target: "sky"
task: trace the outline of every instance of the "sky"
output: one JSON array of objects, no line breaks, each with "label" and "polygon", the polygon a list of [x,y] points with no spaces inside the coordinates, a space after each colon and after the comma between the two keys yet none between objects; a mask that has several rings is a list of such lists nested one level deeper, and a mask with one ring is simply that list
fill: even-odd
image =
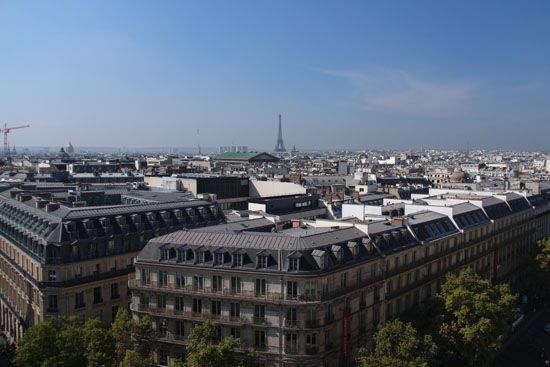
[{"label": "sky", "polygon": [[550,0],[350,1],[294,0],[246,1],[162,1],[118,0],[40,1],[0,0],[0,123],[9,125],[30,124],[30,128],[10,132],[10,143],[19,146],[63,146],[70,140],[77,147],[175,147],[245,145],[259,150],[275,148],[278,113],[283,114],[283,134],[286,148],[309,149],[370,149],[464,148],[550,150]]}]

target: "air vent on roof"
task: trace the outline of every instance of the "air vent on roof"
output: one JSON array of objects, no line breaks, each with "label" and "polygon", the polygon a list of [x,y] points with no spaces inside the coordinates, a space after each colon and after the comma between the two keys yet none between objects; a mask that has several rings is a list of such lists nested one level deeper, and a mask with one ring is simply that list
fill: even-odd
[{"label": "air vent on roof", "polygon": [[43,208],[48,204],[48,201],[46,200],[38,199],[35,203],[36,208],[42,209]]}]

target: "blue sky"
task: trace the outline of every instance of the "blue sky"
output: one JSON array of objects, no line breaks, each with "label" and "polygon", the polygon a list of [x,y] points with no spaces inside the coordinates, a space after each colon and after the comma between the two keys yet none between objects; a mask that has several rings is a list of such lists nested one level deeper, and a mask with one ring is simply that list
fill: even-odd
[{"label": "blue sky", "polygon": [[0,122],[9,124],[28,123],[33,127],[10,134],[12,143],[29,146],[64,145],[70,138],[76,146],[191,146],[246,145],[266,150],[275,146],[278,112],[283,114],[285,145],[304,149],[325,148],[464,148],[468,142],[474,148],[550,149],[550,0],[519,1],[192,1],[12,1],[0,0]]}]

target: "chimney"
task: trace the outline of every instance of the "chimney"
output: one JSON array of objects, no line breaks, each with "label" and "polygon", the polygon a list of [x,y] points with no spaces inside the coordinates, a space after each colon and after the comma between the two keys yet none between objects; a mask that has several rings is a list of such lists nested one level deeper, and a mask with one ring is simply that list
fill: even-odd
[{"label": "chimney", "polygon": [[56,210],[61,206],[57,203],[49,202],[51,203],[46,204],[45,208],[46,210],[46,212],[51,212]]},{"label": "chimney", "polygon": [[405,219],[402,217],[395,217],[393,218],[392,219],[393,223],[399,225],[405,225]]},{"label": "chimney", "polygon": [[291,221],[292,225],[292,228],[298,228],[302,227],[302,223],[301,219],[292,219]]},{"label": "chimney", "polygon": [[48,202],[47,200],[38,199],[35,204],[36,208],[42,209],[43,207],[44,209]]}]

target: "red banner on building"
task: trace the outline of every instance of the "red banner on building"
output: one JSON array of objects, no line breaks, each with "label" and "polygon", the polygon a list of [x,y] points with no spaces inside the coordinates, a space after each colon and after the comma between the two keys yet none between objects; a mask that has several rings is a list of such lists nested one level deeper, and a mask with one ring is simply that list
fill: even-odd
[{"label": "red banner on building", "polygon": [[342,357],[345,362],[349,359],[349,345],[350,325],[349,314],[346,310],[343,315],[342,335],[343,339],[342,346]]}]

